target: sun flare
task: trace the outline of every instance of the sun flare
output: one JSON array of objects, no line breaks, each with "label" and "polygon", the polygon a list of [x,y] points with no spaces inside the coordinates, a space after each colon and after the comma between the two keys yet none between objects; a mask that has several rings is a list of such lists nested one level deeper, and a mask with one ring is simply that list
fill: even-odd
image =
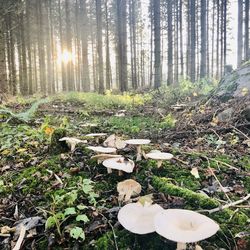
[{"label": "sun flare", "polygon": [[73,61],[74,59],[74,57],[72,53],[66,50],[62,50],[64,51],[58,55],[58,60],[57,58],[58,63],[64,63],[66,64]]}]

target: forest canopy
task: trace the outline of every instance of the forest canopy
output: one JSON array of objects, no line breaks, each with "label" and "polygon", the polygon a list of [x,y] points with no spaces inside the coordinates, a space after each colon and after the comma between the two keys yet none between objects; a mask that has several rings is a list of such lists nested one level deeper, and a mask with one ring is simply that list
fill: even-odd
[{"label": "forest canopy", "polygon": [[216,1],[200,0],[155,1],[111,0],[98,0],[94,1],[82,0],[69,1],[61,0],[25,0],[21,1],[3,0],[0,6],[0,67],[1,71],[0,84],[1,92],[13,94],[21,93],[25,95],[41,92],[47,94],[63,91],[89,91],[95,90],[102,94],[106,90],[115,90],[124,91],[148,88],[157,88],[163,85],[177,85],[183,78],[194,82],[201,79],[218,79],[234,67],[249,59],[249,1],[220,0]]}]

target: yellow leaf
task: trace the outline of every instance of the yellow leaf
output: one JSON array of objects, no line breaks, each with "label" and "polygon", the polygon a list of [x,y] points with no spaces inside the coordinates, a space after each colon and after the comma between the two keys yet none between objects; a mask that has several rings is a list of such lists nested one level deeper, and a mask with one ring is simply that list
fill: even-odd
[{"label": "yellow leaf", "polygon": [[54,129],[50,127],[46,127],[44,131],[46,135],[51,135],[54,131]]},{"label": "yellow leaf", "polygon": [[28,150],[25,148],[21,148],[17,150],[18,153],[22,153]]},{"label": "yellow leaf", "polygon": [[148,194],[150,195],[147,195],[140,197],[139,201],[143,206],[147,205],[151,205],[153,202],[152,197],[153,199],[153,195],[152,194]]},{"label": "yellow leaf", "polygon": [[244,89],[243,87],[241,91],[242,95],[242,96],[246,96],[249,92],[248,88],[244,87]]},{"label": "yellow leaf", "polygon": [[213,126],[217,126],[219,121],[217,117],[213,117],[213,118],[210,124]]},{"label": "yellow leaf", "polygon": [[198,179],[199,178],[200,178],[197,167],[193,167],[195,168],[192,168],[191,173],[194,177]]},{"label": "yellow leaf", "polygon": [[1,154],[3,155],[7,155],[10,154],[10,150],[6,149],[4,151],[3,150]]}]

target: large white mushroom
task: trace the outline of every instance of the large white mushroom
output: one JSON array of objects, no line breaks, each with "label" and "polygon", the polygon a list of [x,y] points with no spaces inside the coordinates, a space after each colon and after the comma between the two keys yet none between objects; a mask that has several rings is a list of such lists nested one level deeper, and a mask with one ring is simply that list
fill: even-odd
[{"label": "large white mushroom", "polygon": [[169,160],[173,158],[173,155],[172,154],[158,151],[153,151],[147,154],[146,155],[147,158],[152,159],[157,161],[157,167],[160,168],[164,160]]},{"label": "large white mushroom", "polygon": [[120,182],[117,185],[117,190],[119,194],[118,200],[120,201],[124,200],[125,202],[129,201],[132,196],[135,196],[140,194],[141,190],[141,185],[139,183],[132,179],[127,179],[127,180]]},{"label": "large white mushroom", "polygon": [[93,159],[97,160],[98,164],[103,162],[104,160],[112,158],[118,158],[123,156],[121,155],[105,154],[97,154],[99,155],[95,155],[90,158]]},{"label": "large white mushroom", "polygon": [[125,143],[129,145],[135,145],[137,150],[137,154],[136,161],[142,160],[141,159],[141,154],[142,156],[141,147],[143,145],[145,145],[150,143],[150,140],[146,139],[129,139],[131,140],[126,140]]},{"label": "large white mushroom", "polygon": [[128,173],[132,173],[135,165],[133,161],[129,159],[128,160],[123,157],[119,157],[121,158],[116,158],[108,159],[104,161],[103,160],[103,164],[107,169],[108,173],[112,173],[112,169],[120,170],[119,171],[119,175],[123,174],[122,173],[121,171],[127,172]]},{"label": "large white mushroom", "polygon": [[72,137],[64,137],[58,140],[61,141],[65,141],[70,148],[71,148],[71,152],[73,152],[74,151],[77,144],[82,143],[87,143],[87,140],[82,140]]},{"label": "large white mushroom", "polygon": [[155,216],[154,223],[155,229],[157,233],[169,240],[177,242],[177,250],[186,250],[186,243],[192,243],[200,241],[210,237],[216,233],[219,229],[219,225],[211,219],[206,216],[193,211],[181,209],[168,209],[162,211]]},{"label": "large white mushroom", "polygon": [[139,202],[135,203],[131,203],[124,206],[119,210],[118,216],[118,220],[123,227],[129,231],[133,233],[140,234],[144,234],[151,233],[155,231],[154,223],[154,219],[155,215],[162,211],[164,209],[162,207],[156,204],[143,205]]},{"label": "large white mushroom", "polygon": [[92,137],[95,138],[96,143],[99,143],[99,139],[106,136],[108,134],[106,133],[91,133],[84,136],[88,137]]},{"label": "large white mushroom", "polygon": [[95,152],[100,153],[108,154],[110,153],[114,153],[116,152],[116,148],[112,148],[99,146],[95,147],[96,146],[88,146],[87,148]]}]

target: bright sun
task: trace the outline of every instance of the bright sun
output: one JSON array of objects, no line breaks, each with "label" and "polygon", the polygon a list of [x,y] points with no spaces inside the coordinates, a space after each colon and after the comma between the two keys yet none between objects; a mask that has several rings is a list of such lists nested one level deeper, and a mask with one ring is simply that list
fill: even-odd
[{"label": "bright sun", "polygon": [[63,51],[63,52],[58,55],[58,60],[57,58],[58,63],[64,63],[66,64],[72,61],[73,61],[73,54],[66,50]]}]

